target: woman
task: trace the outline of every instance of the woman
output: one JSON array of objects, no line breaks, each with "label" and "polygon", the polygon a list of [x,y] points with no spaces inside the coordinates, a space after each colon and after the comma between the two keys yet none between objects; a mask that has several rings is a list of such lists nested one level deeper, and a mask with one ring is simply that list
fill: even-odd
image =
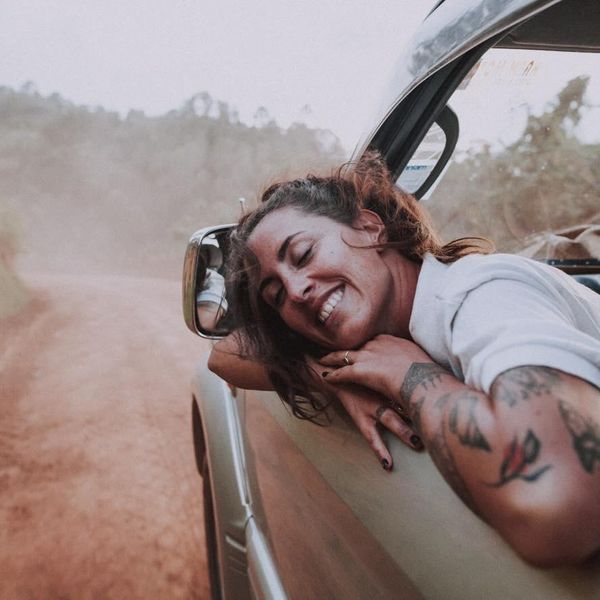
[{"label": "woman", "polygon": [[392,460],[375,426],[379,421],[417,450],[423,443],[445,479],[469,507],[496,528],[524,558],[540,566],[582,561],[600,548],[600,297],[555,269],[519,257],[490,254],[484,239],[461,239],[442,246],[417,202],[395,188],[382,160],[371,154],[351,172],[291,181],[268,188],[258,209],[243,218],[232,237],[233,252],[229,267],[228,291],[243,327],[214,348],[208,366],[226,380],[245,388],[275,389],[298,417],[316,420],[332,397],[337,395],[388,470]]}]

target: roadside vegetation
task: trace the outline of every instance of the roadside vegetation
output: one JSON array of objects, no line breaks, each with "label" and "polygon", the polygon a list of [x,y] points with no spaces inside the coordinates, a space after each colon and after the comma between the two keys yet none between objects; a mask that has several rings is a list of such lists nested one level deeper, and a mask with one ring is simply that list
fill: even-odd
[{"label": "roadside vegetation", "polygon": [[16,272],[15,262],[22,238],[22,234],[19,219],[15,212],[0,208],[0,319],[8,317],[20,311],[25,305],[30,297],[28,291]]},{"label": "roadside vegetation", "polygon": [[582,140],[578,127],[586,112],[594,108],[586,101],[587,77],[579,77],[570,81],[540,115],[529,114],[523,135],[515,142],[497,152],[486,146],[452,161],[444,179],[426,203],[441,228],[444,239],[450,239],[475,234],[490,237],[502,251],[519,251],[537,234],[554,232],[578,225],[600,223],[600,143],[588,143]]},{"label": "roadside vegetation", "polygon": [[[240,212],[239,198],[244,196],[252,207],[261,189],[277,178],[327,170],[348,158],[336,137],[329,131],[310,128],[299,122],[284,130],[260,107],[253,126],[240,122],[234,110],[203,92],[191,98],[179,108],[157,118],[132,110],[124,117],[99,107],[78,106],[56,94],[44,98],[29,84],[18,91],[0,86],[0,264],[3,290],[10,284],[13,294],[3,294],[3,312],[21,303],[27,294],[14,274],[17,251],[22,250],[18,265],[29,270],[122,272],[134,275],[179,278],[187,237],[197,228],[236,220]],[[443,181],[427,202],[445,239],[476,234],[491,237],[503,251],[520,249],[533,234],[558,230],[580,223],[599,223],[600,169],[600,144],[583,142],[576,130],[589,105],[586,101],[587,78],[572,79],[542,114],[530,114],[524,132],[516,142],[499,150],[486,146],[453,159]]]},{"label": "roadside vegetation", "polygon": [[21,266],[31,270],[74,271],[93,270],[178,278],[188,235],[200,227],[236,220],[240,213],[239,197],[245,197],[251,205],[260,190],[278,177],[305,173],[307,169],[324,170],[346,159],[337,138],[329,131],[312,129],[299,122],[286,129],[280,128],[263,107],[258,110],[254,127],[241,123],[230,106],[203,93],[190,98],[183,106],[157,118],[132,110],[125,118],[103,109],[75,105],[56,94],[44,98],[30,84],[17,91],[4,87],[0,88],[0,207],[19,216],[25,235]]}]

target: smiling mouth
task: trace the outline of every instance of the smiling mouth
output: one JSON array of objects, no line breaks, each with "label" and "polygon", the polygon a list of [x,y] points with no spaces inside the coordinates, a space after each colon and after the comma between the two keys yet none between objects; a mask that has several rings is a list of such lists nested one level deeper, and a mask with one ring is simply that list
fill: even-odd
[{"label": "smiling mouth", "polygon": [[344,294],[344,289],[343,287],[336,290],[326,299],[321,308],[318,314],[317,320],[318,318],[319,323],[324,324],[328,319],[335,308],[342,298]]}]

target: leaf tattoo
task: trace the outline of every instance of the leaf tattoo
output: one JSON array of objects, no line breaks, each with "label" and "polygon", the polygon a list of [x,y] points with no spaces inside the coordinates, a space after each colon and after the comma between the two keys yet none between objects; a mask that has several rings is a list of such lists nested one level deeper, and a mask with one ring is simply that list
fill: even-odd
[{"label": "leaf tattoo", "polygon": [[541,475],[551,468],[551,465],[546,465],[531,472],[529,468],[538,458],[541,446],[540,442],[531,429],[528,430],[522,443],[518,442],[517,437],[514,437],[511,443],[505,450],[500,469],[499,481],[486,484],[491,487],[500,487],[512,481],[517,479],[528,482],[536,481]]},{"label": "leaf tattoo", "polygon": [[565,401],[559,400],[558,404],[561,416],[572,438],[573,447],[577,455],[582,466],[587,473],[593,474],[597,464],[600,464],[600,427],[591,419],[584,416]]},{"label": "leaf tattoo", "polygon": [[[433,460],[443,476],[450,486],[458,496],[474,513],[479,514],[475,501],[467,486],[465,481],[457,465],[446,435],[444,422],[442,421],[438,430],[431,440],[430,445],[428,449]],[[445,394],[436,401],[436,407],[441,411],[451,395]]]},{"label": "leaf tattoo", "polygon": [[530,366],[526,367],[518,367],[507,371],[498,378],[498,382],[494,386],[494,394],[495,398],[511,407],[516,406],[519,402],[529,400],[533,397],[538,397],[552,392],[553,387],[559,382],[560,378],[557,372],[553,369],[547,367],[535,366]]},{"label": "leaf tattoo", "polygon": [[[483,450],[487,452],[491,452],[491,447],[487,440],[481,431],[476,420],[475,409],[478,399],[472,396],[469,396],[463,400],[468,403],[466,422],[461,422],[460,416],[464,411],[464,404],[456,402],[450,411],[448,424],[450,432],[456,435],[463,446],[467,446]],[[463,407],[462,411],[460,407]]]}]

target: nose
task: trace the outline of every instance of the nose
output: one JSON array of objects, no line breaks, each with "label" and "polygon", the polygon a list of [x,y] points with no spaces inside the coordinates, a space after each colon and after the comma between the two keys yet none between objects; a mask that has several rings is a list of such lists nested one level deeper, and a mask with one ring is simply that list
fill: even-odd
[{"label": "nose", "polygon": [[286,292],[289,298],[292,302],[299,303],[306,302],[309,297],[313,286],[309,279],[302,273],[295,273],[288,278],[289,279],[285,282]]}]

